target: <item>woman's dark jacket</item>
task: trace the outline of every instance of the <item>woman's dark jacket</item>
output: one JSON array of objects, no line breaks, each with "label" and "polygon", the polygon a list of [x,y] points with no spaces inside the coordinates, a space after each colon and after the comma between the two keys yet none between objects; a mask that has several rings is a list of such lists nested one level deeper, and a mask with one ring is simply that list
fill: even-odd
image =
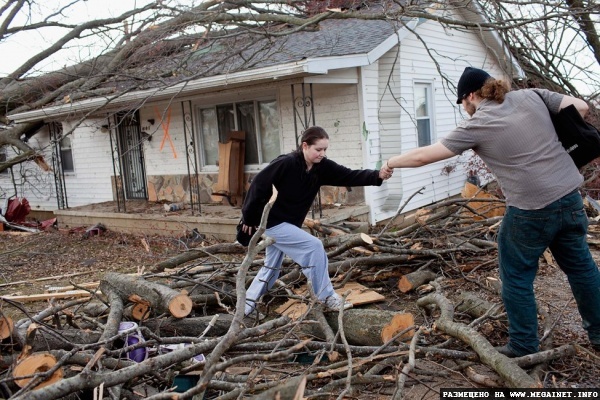
[{"label": "woman's dark jacket", "polygon": [[310,171],[307,171],[307,166],[302,153],[293,152],[278,157],[256,175],[252,182],[243,204],[242,211],[244,223],[249,226],[259,226],[264,207],[272,196],[272,185],[278,191],[277,198],[269,213],[267,228],[275,226],[283,222],[288,222],[300,228],[321,186],[380,186],[382,181],[377,170],[352,170],[324,157],[321,162],[314,164]]}]

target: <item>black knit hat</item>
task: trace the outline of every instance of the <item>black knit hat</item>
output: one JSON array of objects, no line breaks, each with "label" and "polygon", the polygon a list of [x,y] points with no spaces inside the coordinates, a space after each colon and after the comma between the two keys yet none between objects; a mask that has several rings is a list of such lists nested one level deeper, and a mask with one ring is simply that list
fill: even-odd
[{"label": "black knit hat", "polygon": [[492,77],[486,72],[484,70],[471,67],[466,67],[461,76],[458,83],[457,90],[457,104],[461,104],[463,99],[468,95],[480,89],[484,84],[487,79]]}]

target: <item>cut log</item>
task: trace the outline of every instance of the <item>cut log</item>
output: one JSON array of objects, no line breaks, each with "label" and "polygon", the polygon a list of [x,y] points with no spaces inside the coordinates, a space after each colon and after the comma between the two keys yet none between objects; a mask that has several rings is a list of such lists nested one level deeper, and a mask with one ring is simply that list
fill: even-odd
[{"label": "cut log", "polygon": [[[15,382],[19,387],[23,387],[29,383],[34,377],[19,379],[17,378],[46,372],[55,366],[57,362],[56,358],[52,354],[45,352],[34,353],[21,360],[15,367],[13,371],[12,376],[16,379]],[[61,367],[56,370],[51,376],[36,386],[36,390],[54,383],[62,379],[64,375]]]},{"label": "cut log", "polygon": [[[414,326],[414,318],[412,314],[408,313],[400,313],[386,310],[364,309],[350,309],[344,311],[343,322],[345,335],[349,344],[363,346],[380,346],[392,339],[395,335],[404,330],[409,330],[399,338],[402,340],[410,339],[414,333],[414,329],[410,328]],[[335,332],[339,329],[337,312],[329,312],[324,314],[328,323]],[[312,332],[317,336],[322,336],[320,333]],[[314,325],[309,329],[315,329]]]},{"label": "cut log", "polygon": [[[467,204],[468,207],[476,213],[475,214],[467,210],[463,212],[464,216],[472,217],[476,220],[481,220],[485,218],[489,218],[499,216],[503,216],[505,212],[505,207],[504,202],[493,195],[473,184],[467,181],[461,193],[462,198],[471,199]],[[488,200],[498,200],[498,202],[490,201]]]},{"label": "cut log", "polygon": [[[101,333],[99,332],[80,329],[69,329],[60,331],[60,336],[45,330],[39,330],[36,334],[34,339],[30,342],[32,347],[31,350],[35,352],[44,351],[48,349],[57,350],[61,350],[62,349],[70,351],[78,345],[96,343],[100,339]],[[25,338],[26,333],[18,329],[17,334],[21,342],[25,343],[26,339]]]},{"label": "cut log", "polygon": [[12,318],[9,317],[4,315],[0,314],[0,340],[3,340],[8,338],[11,337],[14,328],[14,324]]},{"label": "cut log", "polygon": [[429,282],[433,280],[437,277],[436,273],[432,271],[427,269],[418,270],[402,276],[398,282],[398,288],[401,292],[406,293],[411,291],[424,284]]},{"label": "cut log", "polygon": [[129,296],[130,301],[134,303],[131,309],[131,315],[135,320],[140,321],[146,320],[150,315],[151,308],[151,304],[147,301],[143,299],[136,295]]},{"label": "cut log", "polygon": [[[107,273],[100,284],[100,289],[105,293],[113,289],[123,300],[130,300],[134,295],[133,299],[141,299],[151,305],[152,309],[160,313],[168,313],[174,317],[179,318],[184,318],[192,311],[192,302],[188,295],[179,292],[164,285],[148,281],[142,278],[116,273]],[[137,303],[142,302],[138,300]]]}]

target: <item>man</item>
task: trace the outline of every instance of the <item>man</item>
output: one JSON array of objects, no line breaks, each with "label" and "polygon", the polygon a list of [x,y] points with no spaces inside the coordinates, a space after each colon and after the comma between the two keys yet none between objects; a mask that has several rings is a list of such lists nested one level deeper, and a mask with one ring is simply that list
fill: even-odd
[{"label": "man", "polygon": [[506,199],[507,208],[498,236],[499,264],[502,283],[502,297],[508,317],[509,329],[509,342],[496,350],[510,357],[522,356],[539,351],[539,340],[537,332],[537,312],[533,284],[537,271],[539,258],[548,247],[560,267],[566,274],[593,349],[600,350],[600,273],[590,253],[586,240],[588,222],[578,188],[584,179],[557,138],[548,111],[554,112],[573,104],[583,116],[588,110],[587,104],[579,99],[542,89],[527,89],[511,91],[509,83],[493,78],[481,69],[466,67],[457,85],[458,102],[471,117],[463,122],[439,142],[392,157],[384,164],[387,169],[421,166],[457,155],[468,149],[473,149],[494,173]]}]

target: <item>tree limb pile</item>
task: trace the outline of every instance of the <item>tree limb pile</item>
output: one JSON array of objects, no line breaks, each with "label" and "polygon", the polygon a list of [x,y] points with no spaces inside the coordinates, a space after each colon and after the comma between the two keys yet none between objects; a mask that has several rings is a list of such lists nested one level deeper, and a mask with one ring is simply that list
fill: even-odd
[{"label": "tree limb pile", "polygon": [[[270,292],[257,302],[261,315],[244,316],[245,289],[256,270],[262,266],[263,249],[274,240],[263,235],[265,216],[243,259],[222,256],[211,250],[195,249],[196,258],[174,261],[180,269],[134,277],[108,272],[91,298],[59,303],[16,322],[1,319],[2,351],[0,390],[6,399],[54,399],[103,392],[113,398],[146,398],[161,399],[198,397],[227,399],[250,398],[315,398],[326,393],[332,396],[356,396],[366,399],[386,394],[396,399],[431,374],[446,379],[449,373],[444,361],[454,360],[462,385],[523,387],[544,386],[527,368],[575,353],[571,344],[517,359],[508,359],[493,348],[506,342],[506,323],[497,291],[485,287],[487,276],[496,274],[494,239],[501,217],[484,218],[465,217],[465,209],[474,214],[467,200],[455,199],[421,210],[414,224],[403,227],[392,226],[380,235],[353,234],[334,227],[318,228],[329,257],[332,280],[336,287],[355,280],[387,296],[384,302],[358,306],[340,313],[327,311],[311,297],[298,295],[296,289],[306,282],[297,266],[286,259],[284,273]],[[307,311],[294,320],[273,310],[291,298],[305,305]],[[136,320],[128,308],[141,302],[148,305],[146,318]],[[484,296],[476,296],[468,287],[483,289]],[[14,368],[27,362],[27,370]],[[353,250],[359,246],[371,254]],[[200,265],[210,259],[211,267]],[[191,387],[183,387],[183,382],[192,382]]]}]

